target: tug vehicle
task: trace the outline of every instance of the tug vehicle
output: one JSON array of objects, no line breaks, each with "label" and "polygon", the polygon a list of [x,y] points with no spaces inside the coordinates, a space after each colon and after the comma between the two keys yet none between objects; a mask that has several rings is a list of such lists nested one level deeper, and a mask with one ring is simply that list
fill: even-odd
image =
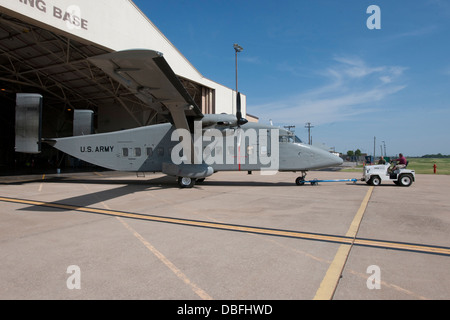
[{"label": "tug vehicle", "polygon": [[405,168],[390,170],[391,165],[389,164],[368,165],[364,166],[363,171],[363,176],[360,181],[364,181],[370,185],[377,186],[386,181],[392,181],[397,185],[407,187],[411,186],[415,179],[415,171],[407,169],[408,162]]}]

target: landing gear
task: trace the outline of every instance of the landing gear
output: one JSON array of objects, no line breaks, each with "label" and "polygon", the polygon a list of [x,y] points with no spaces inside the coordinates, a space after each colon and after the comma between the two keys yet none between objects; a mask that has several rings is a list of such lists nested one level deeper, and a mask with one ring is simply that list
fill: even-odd
[{"label": "landing gear", "polygon": [[182,188],[192,188],[195,184],[196,180],[188,177],[178,177],[178,183],[181,189]]},{"label": "landing gear", "polygon": [[297,177],[295,181],[296,185],[301,186],[305,184],[306,171],[302,171],[302,175],[303,176]]},{"label": "landing gear", "polygon": [[300,186],[304,185],[305,181],[304,183],[305,180],[304,177],[297,177],[295,181],[296,185]]}]

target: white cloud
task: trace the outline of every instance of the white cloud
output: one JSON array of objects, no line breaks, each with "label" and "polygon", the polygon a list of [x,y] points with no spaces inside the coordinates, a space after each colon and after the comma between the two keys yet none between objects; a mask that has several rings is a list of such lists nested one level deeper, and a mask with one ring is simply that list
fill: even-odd
[{"label": "white cloud", "polygon": [[369,75],[374,73],[381,72],[386,68],[384,67],[371,67],[367,66],[365,62],[359,58],[337,57],[333,59],[342,65],[337,69],[346,75],[350,78],[362,78]]},{"label": "white cloud", "polygon": [[248,57],[249,56],[242,56],[244,57],[239,57],[239,61],[244,62],[255,64],[260,64],[262,63],[260,58],[256,56],[252,56]]},{"label": "white cloud", "polygon": [[325,84],[307,92],[295,94],[280,101],[275,101],[257,106],[250,106],[254,110],[258,110],[261,119],[272,119],[274,123],[283,124],[301,123],[309,121],[316,124],[332,123],[351,120],[360,115],[376,111],[380,102],[407,87],[399,82],[406,68],[399,66],[371,66],[358,57],[334,57],[332,66],[319,71],[318,75],[325,80]]},{"label": "white cloud", "polygon": [[438,30],[438,27],[435,25],[430,25],[428,26],[424,26],[420,28],[411,30],[409,30],[405,32],[394,34],[388,37],[387,36],[387,40],[398,40],[404,38],[406,38],[428,36]]}]

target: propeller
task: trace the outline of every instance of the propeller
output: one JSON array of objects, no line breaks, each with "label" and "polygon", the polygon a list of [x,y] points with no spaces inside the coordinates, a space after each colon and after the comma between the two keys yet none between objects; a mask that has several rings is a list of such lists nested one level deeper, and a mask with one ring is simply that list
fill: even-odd
[{"label": "propeller", "polygon": [[249,121],[248,120],[242,117],[241,106],[241,95],[239,91],[237,94],[237,112],[236,110],[237,125],[238,127],[236,131],[237,135],[237,149],[238,154],[237,156],[238,168],[240,172],[241,170],[241,150],[242,134],[242,130],[240,126],[245,124]]},{"label": "propeller", "polygon": [[241,95],[239,91],[237,94],[237,110],[236,114],[237,122],[238,126],[246,124],[248,121],[248,120],[242,117],[241,106]]}]

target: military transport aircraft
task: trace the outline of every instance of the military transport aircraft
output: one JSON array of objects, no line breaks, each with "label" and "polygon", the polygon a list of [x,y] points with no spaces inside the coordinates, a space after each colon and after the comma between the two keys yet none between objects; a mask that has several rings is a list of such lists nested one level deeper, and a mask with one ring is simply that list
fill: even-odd
[{"label": "military transport aircraft", "polygon": [[303,143],[292,132],[274,126],[248,122],[241,114],[240,93],[237,93],[237,115],[221,114],[203,114],[160,52],[149,50],[127,50],[89,58],[90,62],[100,68],[109,76],[125,86],[145,104],[167,118],[169,122],[114,132],[41,140],[78,159],[106,168],[121,171],[146,172],[158,172],[177,177],[180,188],[192,188],[194,184],[219,171],[259,171],[263,174],[270,174],[277,171],[298,171],[303,174],[295,180],[299,185],[304,179],[308,170],[336,166],[343,163],[338,156]]}]

